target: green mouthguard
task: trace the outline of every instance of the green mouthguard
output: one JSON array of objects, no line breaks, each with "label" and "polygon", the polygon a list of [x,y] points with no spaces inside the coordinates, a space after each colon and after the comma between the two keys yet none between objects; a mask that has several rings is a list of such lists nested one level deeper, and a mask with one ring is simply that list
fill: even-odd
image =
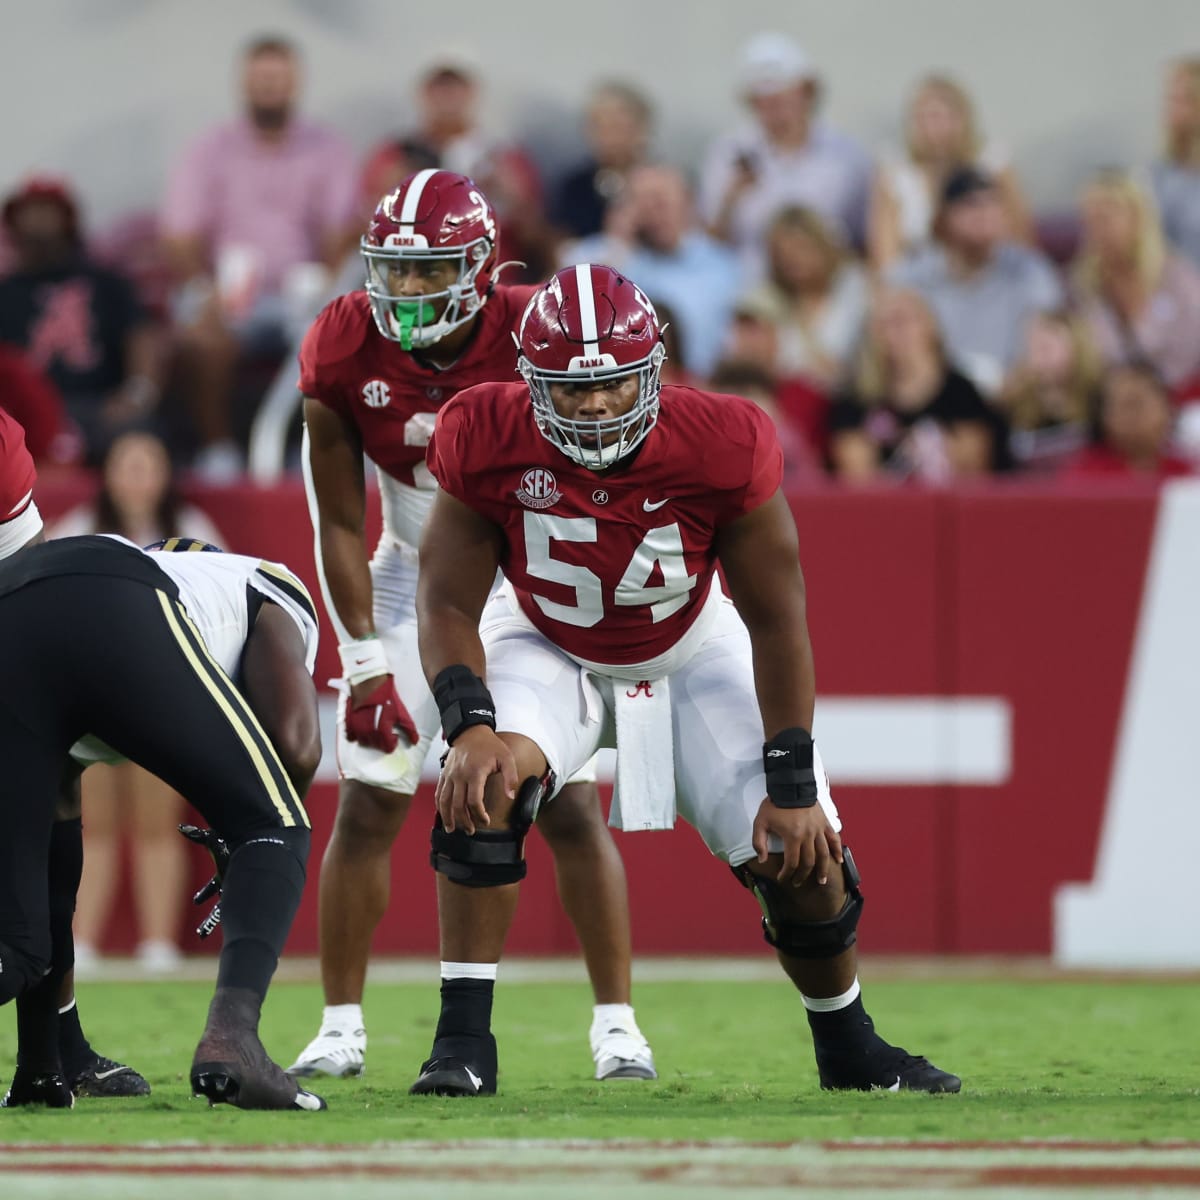
[{"label": "green mouthguard", "polygon": [[393,316],[399,327],[399,339],[403,350],[412,351],[412,330],[419,323],[423,326],[432,322],[436,316],[434,305],[421,299],[414,300],[396,300],[393,305]]}]

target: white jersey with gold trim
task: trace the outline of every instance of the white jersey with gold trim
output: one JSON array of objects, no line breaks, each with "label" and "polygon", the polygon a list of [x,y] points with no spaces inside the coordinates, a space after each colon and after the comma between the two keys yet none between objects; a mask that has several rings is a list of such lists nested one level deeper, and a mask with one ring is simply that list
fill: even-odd
[{"label": "white jersey with gold trim", "polygon": [[[258,604],[265,600],[278,604],[294,621],[305,640],[305,665],[310,673],[314,668],[319,635],[315,607],[305,586],[285,565],[252,557],[220,552],[180,553],[174,551],[196,549],[201,545],[184,539],[169,539],[161,550],[144,551],[179,587],[179,598],[216,663],[238,685],[241,659]],[[120,762],[123,758],[97,738],[88,735],[71,748],[72,759],[84,766],[97,762]]]}]

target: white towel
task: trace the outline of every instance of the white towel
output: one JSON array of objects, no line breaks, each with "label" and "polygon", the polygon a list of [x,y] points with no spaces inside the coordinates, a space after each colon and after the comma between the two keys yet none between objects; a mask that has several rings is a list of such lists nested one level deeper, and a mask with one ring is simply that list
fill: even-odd
[{"label": "white towel", "polygon": [[649,681],[612,680],[617,748],[615,786],[609,821],[612,827],[628,831],[672,829],[676,818],[672,715],[668,678]]}]

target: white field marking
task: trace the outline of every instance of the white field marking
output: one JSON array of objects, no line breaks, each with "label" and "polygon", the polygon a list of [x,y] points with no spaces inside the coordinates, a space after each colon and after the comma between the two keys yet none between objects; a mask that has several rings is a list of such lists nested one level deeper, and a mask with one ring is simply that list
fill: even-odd
[{"label": "white field marking", "polygon": [[[1063,965],[1101,967],[1200,966],[1200,929],[1196,921],[1197,898],[1196,847],[1200,839],[1200,740],[1197,736],[1197,716],[1200,712],[1200,623],[1196,622],[1200,578],[1200,481],[1180,480],[1162,488],[1127,681],[1093,879],[1061,885],[1055,897],[1054,954]],[[1153,917],[1147,910],[1146,867],[1150,870]]]},{"label": "white field marking", "polygon": [[132,1197],[136,1200],[210,1198],[215,1187],[234,1195],[252,1187],[257,1200],[421,1196],[457,1199],[569,1196],[592,1200],[619,1194],[632,1200],[741,1196],[747,1179],[754,1179],[754,1197],[814,1196],[907,1197],[980,1196],[1064,1197],[1121,1189],[1121,1194],[1185,1195],[1200,1184],[1200,1143],[1110,1145],[1078,1143],[799,1143],[491,1140],[328,1146],[222,1147],[219,1156],[212,1146],[0,1146],[6,1196]]},{"label": "white field marking", "polygon": [[[1055,982],[1124,982],[1137,979],[1187,987],[1200,984],[1200,973],[1190,970],[1120,970],[1064,969],[1045,956],[899,956],[863,955],[862,970],[874,983],[899,980],[945,981],[966,979],[990,981]],[[637,957],[632,968],[638,983],[781,982],[782,976],[775,959],[765,950],[760,954],[726,956]],[[499,977],[506,984],[588,982],[585,966],[579,957],[505,957]],[[439,968],[435,955],[419,957],[377,957],[371,961],[372,985],[437,984]],[[110,957],[88,967],[88,982],[145,982],[149,976],[136,958]],[[319,962],[315,956],[288,955],[281,959],[274,979],[279,982],[313,982],[319,979]],[[171,973],[171,982],[213,982],[218,962],[215,953],[187,957]]]},{"label": "white field marking", "polygon": [[[1004,783],[1012,772],[1011,705],[1001,697],[838,697],[819,697],[816,710],[815,735],[835,793],[840,785],[909,786],[958,784],[971,785],[996,785]],[[322,696],[320,717],[325,753],[316,780],[334,783],[338,777],[334,758],[336,697]],[[427,782],[436,779],[437,764],[445,748],[439,736],[431,746],[422,776]],[[612,782],[615,754],[606,750],[598,756],[598,778],[603,782]]]}]

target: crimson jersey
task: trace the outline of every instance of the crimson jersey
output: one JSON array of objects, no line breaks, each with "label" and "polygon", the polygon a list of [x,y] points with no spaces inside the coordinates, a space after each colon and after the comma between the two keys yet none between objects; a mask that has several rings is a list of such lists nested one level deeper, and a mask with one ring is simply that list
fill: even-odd
[{"label": "crimson jersey", "polygon": [[0,407],[0,523],[19,516],[29,506],[36,478],[34,462],[26,446],[23,428],[4,409]]},{"label": "crimson jersey", "polygon": [[334,299],[316,318],[301,346],[299,389],[353,422],[360,432],[366,454],[384,473],[409,486],[432,487],[424,472],[425,449],[433,426],[433,416],[445,401],[460,390],[481,383],[509,380],[516,374],[516,352],[511,336],[535,288],[498,286],[480,311],[475,335],[458,361],[444,369],[436,368],[382,336],[376,327],[365,290],[349,293]]},{"label": "crimson jersey", "polygon": [[782,457],[772,420],[750,401],[677,386],[662,387],[659,420],[628,469],[598,475],[567,458],[538,432],[524,384],[491,384],[463,391],[441,409],[426,461],[441,487],[504,530],[501,565],[525,614],[551,641],[579,659],[616,666],[647,662],[670,650],[689,629],[707,599],[716,565],[716,530],[766,502],[782,479]]}]

